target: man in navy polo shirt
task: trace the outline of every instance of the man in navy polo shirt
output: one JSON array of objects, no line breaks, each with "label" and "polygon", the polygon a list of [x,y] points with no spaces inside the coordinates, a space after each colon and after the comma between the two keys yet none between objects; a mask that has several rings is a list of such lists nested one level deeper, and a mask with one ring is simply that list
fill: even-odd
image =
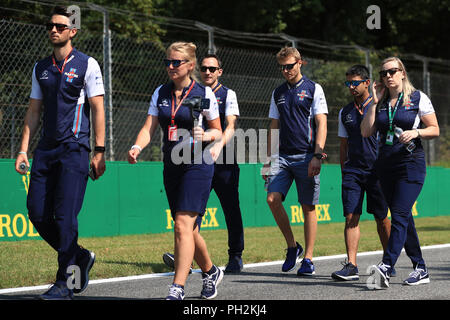
[{"label": "man in navy polo shirt", "polygon": [[296,48],[287,47],[280,50],[277,55],[277,59],[286,82],[274,90],[272,95],[269,116],[271,120],[270,131],[279,130],[279,155],[271,154],[272,149],[271,132],[268,137],[268,156],[272,158],[264,165],[264,169],[270,169],[272,176],[263,174],[263,178],[268,181],[267,192],[267,202],[288,246],[285,262],[282,267],[283,273],[294,269],[298,257],[302,255],[303,249],[299,243],[295,241],[288,216],[282,203],[295,179],[298,195],[298,200],[302,207],[304,218],[305,254],[300,268],[296,274],[300,276],[310,276],[316,273],[312,260],[317,228],[317,220],[315,206],[319,202],[321,160],[325,158],[324,149],[327,131],[327,106],[325,96],[321,86],[301,74],[301,67],[304,62]]},{"label": "man in navy polo shirt", "polygon": [[[72,47],[72,40],[77,33],[77,29],[72,27],[66,7],[56,7],[49,21],[46,25],[53,48],[52,55],[36,63],[32,76],[32,90],[30,96],[30,104],[26,114],[20,150],[15,163],[16,171],[23,174],[27,171],[21,169],[22,162],[29,168],[27,153],[30,143],[40,124],[40,117],[43,112],[43,121],[40,141],[34,153],[27,203],[30,220],[40,235],[58,254],[58,269],[54,285],[38,298],[45,299],[73,299],[73,293],[80,293],[88,286],[88,273],[95,260],[95,253],[78,246],[78,226],[77,217],[83,202],[90,165],[97,179],[104,174],[105,169],[104,148],[105,126],[103,100],[104,90],[101,72],[97,61]],[[94,154],[89,166],[90,142],[90,111],[92,111],[95,140]],[[72,269],[76,270],[73,276],[78,278],[72,278]]]},{"label": "man in navy polo shirt", "polygon": [[345,220],[344,234],[348,259],[341,270],[332,273],[332,278],[338,280],[359,280],[359,275],[356,260],[360,233],[359,224],[365,192],[367,197],[367,212],[373,214],[377,225],[377,230],[383,249],[387,246],[390,232],[390,221],[387,216],[388,207],[383,195],[379,181],[374,169],[374,164],[377,157],[377,147],[378,141],[376,133],[367,138],[362,138],[360,127],[364,114],[371,104],[373,99],[369,92],[370,81],[368,69],[362,65],[355,65],[347,70],[345,83],[354,99],[339,111],[339,126],[338,135],[340,139],[340,159],[342,175],[342,198]]}]

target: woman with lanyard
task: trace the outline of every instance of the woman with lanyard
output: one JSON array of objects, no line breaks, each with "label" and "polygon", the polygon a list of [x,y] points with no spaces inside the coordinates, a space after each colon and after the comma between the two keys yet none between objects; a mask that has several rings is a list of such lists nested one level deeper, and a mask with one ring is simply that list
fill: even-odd
[{"label": "woman with lanyard", "polygon": [[[168,300],[184,300],[184,286],[190,270],[191,264],[194,258],[202,270],[203,286],[201,296],[206,299],[213,299],[217,294],[216,288],[223,276],[223,271],[212,264],[205,242],[198,230],[198,224],[205,211],[209,196],[214,169],[214,163],[208,164],[203,157],[198,161],[183,162],[179,164],[179,159],[175,159],[178,153],[172,151],[175,147],[179,148],[181,143],[185,144],[182,151],[186,151],[186,144],[191,156],[194,143],[189,142],[210,142],[221,138],[221,128],[217,102],[211,88],[203,86],[196,81],[194,73],[196,69],[196,47],[193,43],[175,42],[168,47],[164,61],[168,75],[171,81],[158,87],[153,93],[146,121],[128,155],[128,161],[132,164],[136,163],[138,155],[151,141],[156,129],[159,124],[163,130],[163,139],[164,169],[163,174],[166,193],[174,222],[175,252],[175,273],[173,282],[169,290]],[[209,109],[204,110],[199,114],[198,110],[195,116],[199,119],[200,125],[193,128],[192,109],[182,103],[188,99],[197,96],[209,99]],[[192,131],[193,137],[184,140],[187,144],[183,143],[184,133]],[[204,131],[201,125],[202,119],[206,119],[209,130]]]},{"label": "woman with lanyard", "polygon": [[400,254],[403,246],[415,269],[403,283],[409,285],[416,285],[430,282],[429,275],[422,254],[411,210],[422,188],[426,173],[425,157],[421,139],[431,139],[439,136],[439,128],[434,109],[429,98],[422,92],[414,88],[410,82],[404,65],[400,59],[395,57],[389,57],[382,62],[380,74],[381,82],[374,83],[373,90],[373,104],[367,112],[361,124],[361,132],[364,137],[368,137],[378,129],[380,136],[380,141],[378,158],[376,162],[376,169],[379,176],[383,192],[391,212],[391,232],[388,245],[383,255],[382,261],[376,266],[372,266],[372,271],[375,278],[374,288],[381,289],[389,287],[389,276]]}]

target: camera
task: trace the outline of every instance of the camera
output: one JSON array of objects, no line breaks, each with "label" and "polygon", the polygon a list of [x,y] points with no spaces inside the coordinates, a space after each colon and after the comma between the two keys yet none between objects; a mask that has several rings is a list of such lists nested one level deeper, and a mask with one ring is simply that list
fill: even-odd
[{"label": "camera", "polygon": [[190,98],[186,98],[183,103],[183,105],[189,107],[191,112],[191,117],[193,124],[193,126],[196,126],[196,122],[198,122],[199,118],[199,114],[204,110],[209,108],[210,103],[210,99],[203,98],[200,96],[195,96]]}]

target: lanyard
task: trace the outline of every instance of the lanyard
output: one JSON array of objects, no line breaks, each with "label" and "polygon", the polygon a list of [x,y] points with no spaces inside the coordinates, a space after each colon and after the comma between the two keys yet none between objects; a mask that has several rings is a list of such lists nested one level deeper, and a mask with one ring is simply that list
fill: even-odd
[{"label": "lanyard", "polygon": [[389,126],[389,130],[394,130],[392,129],[393,119],[394,119],[397,108],[399,105],[401,101],[403,96],[403,92],[402,91],[399,95],[395,105],[393,109],[393,111],[391,107],[389,102],[388,108]]},{"label": "lanyard", "polygon": [[73,50],[73,47],[72,49],[69,53],[64,60],[64,61],[63,65],[61,69],[60,70],[58,66],[57,66],[54,54],[52,56],[52,60],[53,64],[57,69],[60,73],[61,74],[63,74],[64,69],[69,57],[71,54]]},{"label": "lanyard", "polygon": [[364,114],[364,110],[367,105],[373,100],[373,97],[371,96],[369,96],[362,104],[360,108],[356,102],[355,100],[354,104],[355,108],[356,108],[362,116]]},{"label": "lanyard", "polygon": [[218,84],[213,90],[214,95],[222,86],[222,84]]},{"label": "lanyard", "polygon": [[192,80],[191,84],[188,90],[182,99],[177,106],[175,110],[174,109],[176,98],[173,91],[172,91],[171,116],[171,125],[173,126],[175,123],[174,119],[177,112],[181,106],[185,98],[188,96],[192,89],[196,81]]}]

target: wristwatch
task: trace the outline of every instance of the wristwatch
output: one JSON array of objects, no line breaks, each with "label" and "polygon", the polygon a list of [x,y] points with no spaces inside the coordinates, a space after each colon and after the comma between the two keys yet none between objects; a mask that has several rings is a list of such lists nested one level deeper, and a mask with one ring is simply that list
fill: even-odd
[{"label": "wristwatch", "polygon": [[327,158],[327,155],[324,153],[314,153],[313,156],[314,157],[320,160],[322,160]]},{"label": "wristwatch", "polygon": [[103,146],[95,146],[94,151],[97,152],[105,152],[105,147]]}]

